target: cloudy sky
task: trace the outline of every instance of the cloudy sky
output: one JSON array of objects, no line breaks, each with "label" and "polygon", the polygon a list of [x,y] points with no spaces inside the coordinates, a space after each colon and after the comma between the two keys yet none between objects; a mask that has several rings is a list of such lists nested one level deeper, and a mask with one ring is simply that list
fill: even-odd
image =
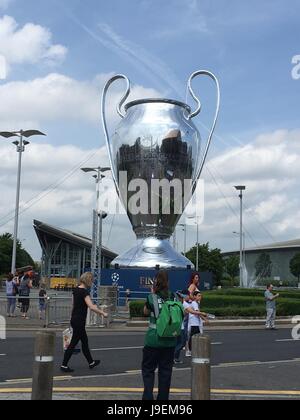
[{"label": "cloudy sky", "polygon": [[[115,73],[126,73],[134,85],[131,98],[159,96],[185,100],[186,82],[192,71],[205,68],[218,74],[222,90],[222,106],[219,123],[203,176],[205,183],[205,217],[200,229],[201,240],[226,250],[238,248],[238,238],[231,232],[239,230],[239,201],[232,185],[247,184],[245,220],[248,246],[252,246],[300,237],[300,198],[298,185],[300,173],[300,127],[299,114],[300,80],[296,66],[300,50],[299,1],[268,0],[247,2],[238,0],[171,0],[164,2],[157,0],[112,0],[108,2],[96,0],[0,0],[0,130],[39,129],[48,134],[46,138],[34,138],[25,151],[23,164],[20,226],[19,237],[35,259],[39,259],[41,251],[32,228],[32,220],[36,219],[91,236],[91,210],[95,197],[93,179],[81,172],[79,167],[104,165],[108,163],[100,119],[100,94],[106,80]],[[1,139],[0,144],[0,233],[13,232],[13,216],[15,196],[17,155],[10,141]],[[135,239],[126,217],[110,217],[105,221],[104,244],[118,252],[126,250]],[[196,122],[205,140],[212,118],[215,96],[212,83],[194,81],[204,106],[203,113]],[[117,121],[113,105],[122,92],[121,82],[112,92],[112,101],[108,110],[111,128]],[[188,245],[196,241],[194,226],[188,226]],[[179,247],[183,247],[182,232],[178,231]]]}]

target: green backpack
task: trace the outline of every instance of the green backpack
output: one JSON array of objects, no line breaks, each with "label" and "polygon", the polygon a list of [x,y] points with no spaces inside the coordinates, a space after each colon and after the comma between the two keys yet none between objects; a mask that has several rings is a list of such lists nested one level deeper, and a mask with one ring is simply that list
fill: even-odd
[{"label": "green backpack", "polygon": [[183,305],[179,302],[168,300],[163,303],[162,308],[160,313],[159,308],[159,304],[157,295],[153,295],[154,312],[156,319],[156,327],[158,336],[162,338],[175,338],[181,335],[182,325],[184,317],[184,310]]}]

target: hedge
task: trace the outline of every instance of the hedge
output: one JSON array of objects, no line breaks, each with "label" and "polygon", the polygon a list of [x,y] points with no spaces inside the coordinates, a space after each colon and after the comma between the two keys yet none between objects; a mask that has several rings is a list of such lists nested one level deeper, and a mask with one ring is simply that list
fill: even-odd
[{"label": "hedge", "polygon": [[141,318],[145,316],[144,313],[145,300],[140,300],[142,301],[134,301],[130,302],[129,306],[130,318]]},{"label": "hedge", "polygon": [[[264,290],[250,289],[223,289],[219,290],[215,290],[210,292],[205,292],[205,295],[210,296],[232,296],[253,297],[263,297],[264,295]],[[283,290],[283,291],[278,290],[279,293],[281,298],[298,299],[300,299],[300,290],[298,291],[287,291]]]},{"label": "hedge", "polygon": [[264,297],[240,296],[212,295],[207,295],[209,294],[205,295],[204,294],[202,306],[205,305],[211,307],[217,308],[222,307],[236,306],[241,307],[249,307],[253,306],[264,305],[265,301]]},{"label": "hedge", "polygon": [[[264,297],[261,297],[261,291],[258,296],[236,296],[232,295],[228,296],[220,293],[212,294],[210,291],[204,294],[203,302],[201,309],[206,312],[214,314],[218,317],[264,317],[266,314],[266,309]],[[300,315],[300,303],[299,299],[279,298],[277,306],[277,316],[291,316]],[[130,318],[137,318],[144,317],[144,309],[145,301],[134,301],[130,303]]]},{"label": "hedge", "polygon": [[247,307],[243,307],[233,306],[214,308],[216,307],[209,307],[205,305],[202,305],[202,310],[208,313],[212,313],[218,317],[223,317],[227,318],[234,317],[264,317],[266,314],[266,310],[265,306]]},{"label": "hedge", "polygon": [[223,279],[221,282],[221,286],[225,288],[227,288],[238,287],[240,283],[238,278],[237,280],[236,278],[233,282],[231,279]]}]

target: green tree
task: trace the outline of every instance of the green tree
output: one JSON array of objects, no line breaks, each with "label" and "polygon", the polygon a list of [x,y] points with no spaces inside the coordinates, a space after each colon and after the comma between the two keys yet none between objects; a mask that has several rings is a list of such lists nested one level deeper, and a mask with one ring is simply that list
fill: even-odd
[{"label": "green tree", "polygon": [[[224,270],[224,261],[222,257],[220,249],[209,249],[209,243],[205,244],[199,246],[199,272],[212,272],[214,276],[214,280],[216,284],[220,284],[223,276]],[[185,256],[196,266],[197,247],[195,245]]]},{"label": "green tree", "polygon": [[[11,268],[11,263],[13,244],[13,238],[11,234],[6,233],[0,236],[0,274],[6,274],[10,272]],[[17,259],[16,263],[17,267],[34,266],[34,261],[25,249],[23,249],[21,242],[17,240]]]},{"label": "green tree", "polygon": [[262,253],[258,258],[255,265],[256,273],[256,277],[263,278],[263,279],[268,278],[270,278],[272,274],[272,263],[270,255],[266,253]]},{"label": "green tree", "polygon": [[239,271],[240,261],[238,256],[231,256],[225,259],[225,271],[226,273],[230,278],[232,285],[233,286],[235,282],[235,278],[239,275]]},{"label": "green tree", "polygon": [[300,253],[298,253],[291,259],[290,264],[290,270],[293,275],[298,278],[298,282],[300,282]]}]

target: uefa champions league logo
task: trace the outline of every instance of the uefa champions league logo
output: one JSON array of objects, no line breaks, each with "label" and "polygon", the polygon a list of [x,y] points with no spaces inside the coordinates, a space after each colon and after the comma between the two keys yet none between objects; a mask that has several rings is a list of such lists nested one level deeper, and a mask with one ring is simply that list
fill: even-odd
[{"label": "uefa champions league logo", "polygon": [[118,281],[119,283],[120,278],[119,274],[115,273],[113,273],[111,278],[112,280],[112,281],[113,286],[118,286]]}]

